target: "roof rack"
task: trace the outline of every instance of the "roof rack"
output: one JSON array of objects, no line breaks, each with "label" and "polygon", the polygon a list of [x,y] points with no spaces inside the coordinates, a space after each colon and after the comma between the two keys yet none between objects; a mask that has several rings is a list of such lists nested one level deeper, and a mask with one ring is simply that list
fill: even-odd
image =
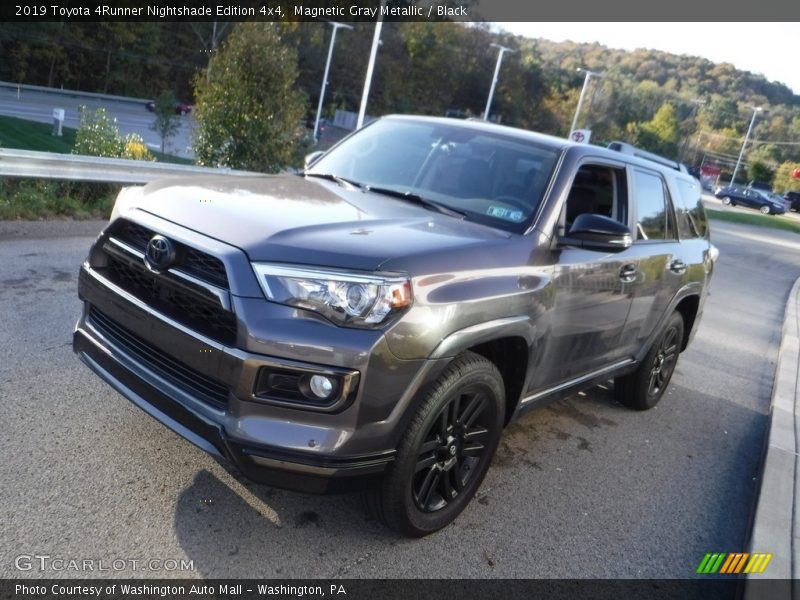
[{"label": "roof rack", "polygon": [[608,144],[608,148],[622,153],[631,155],[657,163],[684,173],[688,173],[686,166],[681,163],[674,161],[653,153],[643,150],[625,142],[619,141],[613,141]]}]

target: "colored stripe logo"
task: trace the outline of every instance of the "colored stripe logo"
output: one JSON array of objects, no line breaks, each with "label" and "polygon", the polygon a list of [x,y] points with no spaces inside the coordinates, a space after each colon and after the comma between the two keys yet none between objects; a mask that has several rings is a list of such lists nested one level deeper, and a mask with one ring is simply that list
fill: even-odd
[{"label": "colored stripe logo", "polygon": [[773,553],[707,553],[702,560],[695,573],[702,574],[759,574],[764,572],[767,566],[773,557]]}]

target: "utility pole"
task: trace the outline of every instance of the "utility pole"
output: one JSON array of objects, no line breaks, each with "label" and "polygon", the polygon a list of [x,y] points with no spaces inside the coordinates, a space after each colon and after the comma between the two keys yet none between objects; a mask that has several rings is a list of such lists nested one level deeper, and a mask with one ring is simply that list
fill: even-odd
[{"label": "utility pole", "polygon": [[[704,105],[707,103],[701,99],[696,98],[691,101],[694,105],[687,120],[693,120],[696,116],[698,109],[700,105]],[[682,149],[680,153],[680,158],[681,160],[685,159],[687,155],[689,150],[689,146],[691,138],[687,135]],[[695,152],[695,162],[696,164],[696,156],[697,152]]]},{"label": "utility pole", "polygon": [[753,108],[753,113],[745,138],[731,178],[730,185],[734,185],[735,179],[739,169],[745,150],[747,144],[754,125],[757,113],[762,111],[763,107],[750,107]]},{"label": "utility pole", "polygon": [[325,66],[315,122],[313,134],[315,142],[318,140],[319,123],[320,121],[324,98],[328,81],[328,76],[333,53],[337,30],[341,28],[353,29],[353,26],[336,22],[329,22],[333,27],[327,58]]}]

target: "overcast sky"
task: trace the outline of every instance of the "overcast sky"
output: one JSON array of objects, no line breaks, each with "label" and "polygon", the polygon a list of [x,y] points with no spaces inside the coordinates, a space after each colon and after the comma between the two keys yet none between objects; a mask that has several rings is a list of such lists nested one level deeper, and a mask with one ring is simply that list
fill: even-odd
[{"label": "overcast sky", "polygon": [[800,94],[800,23],[541,23],[519,23],[496,23],[507,31],[533,38],[546,38],[554,41],[597,42],[609,47],[630,50],[638,48],[650,48],[678,54],[685,54],[704,57],[715,62],[729,62],[739,69],[763,74],[767,79],[786,84],[796,94]]}]

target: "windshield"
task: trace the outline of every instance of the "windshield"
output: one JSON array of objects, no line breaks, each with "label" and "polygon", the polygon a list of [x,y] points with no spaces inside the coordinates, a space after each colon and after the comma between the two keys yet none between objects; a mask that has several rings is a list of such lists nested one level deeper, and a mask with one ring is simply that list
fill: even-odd
[{"label": "windshield", "polygon": [[366,127],[337,146],[315,163],[308,173],[334,175],[364,186],[412,194],[462,213],[467,219],[517,233],[523,232],[529,224],[541,201],[557,160],[558,150],[507,134],[486,132],[462,126],[457,121],[452,124],[400,119],[382,119]]}]

